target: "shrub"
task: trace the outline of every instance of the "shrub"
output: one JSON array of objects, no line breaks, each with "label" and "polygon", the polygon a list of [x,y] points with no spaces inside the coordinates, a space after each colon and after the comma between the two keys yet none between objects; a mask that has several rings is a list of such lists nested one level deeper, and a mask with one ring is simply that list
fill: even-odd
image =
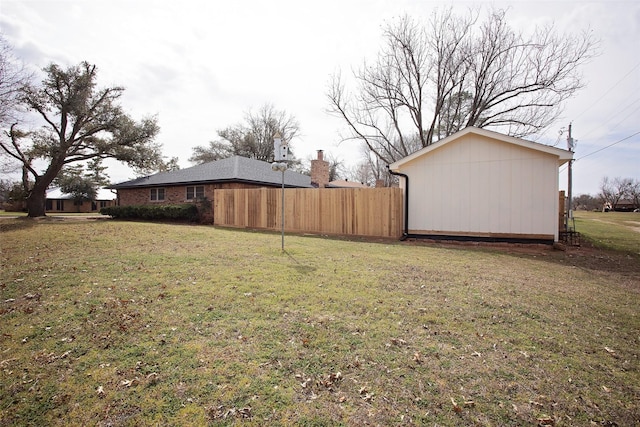
[{"label": "shrub", "polygon": [[104,215],[111,215],[113,218],[124,219],[165,220],[177,220],[196,221],[198,218],[198,208],[193,204],[181,204],[177,205],[146,205],[114,206],[101,208],[100,213]]},{"label": "shrub", "polygon": [[213,224],[214,220],[213,215],[212,203],[208,198],[205,197],[198,199],[196,205],[198,213],[198,219],[201,224]]}]

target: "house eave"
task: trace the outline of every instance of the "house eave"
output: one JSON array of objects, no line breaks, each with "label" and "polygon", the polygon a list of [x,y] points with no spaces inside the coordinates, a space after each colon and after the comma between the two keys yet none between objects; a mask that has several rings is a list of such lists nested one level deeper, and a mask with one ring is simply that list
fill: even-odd
[{"label": "house eave", "polygon": [[[233,183],[256,185],[268,187],[281,187],[282,183],[259,181],[241,179],[229,178],[227,179],[192,181],[175,182],[163,183],[158,183],[127,185],[122,185],[118,184],[107,187],[108,188],[118,190],[127,189],[155,188],[200,185],[209,185]],[[311,185],[305,186],[285,182],[285,188],[311,188]]]}]

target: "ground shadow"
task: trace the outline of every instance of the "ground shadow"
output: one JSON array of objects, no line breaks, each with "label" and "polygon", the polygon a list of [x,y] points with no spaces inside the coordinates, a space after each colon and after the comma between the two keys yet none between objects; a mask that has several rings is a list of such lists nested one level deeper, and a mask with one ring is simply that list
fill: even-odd
[{"label": "ground shadow", "polygon": [[463,242],[455,242],[420,240],[406,241],[405,244],[420,245],[453,249],[499,253],[523,259],[534,259],[546,262],[574,267],[586,270],[636,276],[640,275],[640,256],[623,252],[594,247],[587,239],[582,239],[580,246],[571,246],[535,244],[493,243]]},{"label": "ground shadow", "polygon": [[0,219],[0,232],[6,232],[20,230],[30,228],[34,226],[37,222],[33,218],[23,217],[5,217]]},{"label": "ground shadow", "polygon": [[288,252],[284,249],[283,251],[293,263],[292,268],[296,270],[298,273],[303,274],[309,274],[315,272],[317,269],[317,267],[302,264],[294,257]]}]

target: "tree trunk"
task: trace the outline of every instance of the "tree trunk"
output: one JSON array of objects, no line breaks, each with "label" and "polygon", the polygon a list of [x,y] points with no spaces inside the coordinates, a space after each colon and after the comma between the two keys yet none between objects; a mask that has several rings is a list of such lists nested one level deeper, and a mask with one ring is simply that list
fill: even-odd
[{"label": "tree trunk", "polygon": [[46,216],[46,186],[43,187],[41,183],[37,182],[34,186],[26,200],[27,203],[28,217],[41,217]]}]

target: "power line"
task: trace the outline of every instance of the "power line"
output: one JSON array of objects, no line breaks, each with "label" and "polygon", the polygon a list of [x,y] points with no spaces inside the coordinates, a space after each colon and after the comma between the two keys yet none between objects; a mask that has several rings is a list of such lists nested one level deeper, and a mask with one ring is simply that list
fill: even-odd
[{"label": "power line", "polygon": [[623,118],[616,124],[612,126],[609,130],[615,129],[617,127],[622,123],[628,118],[633,115],[636,111],[640,110],[640,106],[638,106],[627,115]]},{"label": "power line", "polygon": [[[615,142],[608,145],[592,152],[578,158],[574,160],[574,162],[580,160],[597,153],[602,151],[615,145],[625,141],[635,136],[640,134],[640,131],[639,131],[635,133]],[[566,165],[558,172],[562,173],[567,167],[567,165]]]},{"label": "power line", "polygon": [[580,113],[573,119],[576,120],[589,110],[595,105],[599,103],[599,101],[607,95],[634,71],[639,67],[640,67],[640,62],[638,62],[635,66],[607,90],[594,102],[588,107]]},{"label": "power line", "polygon": [[579,157],[576,161],[592,155],[602,151],[613,146],[629,139],[639,134],[640,134],[640,131],[639,131],[635,133],[615,142],[599,149],[583,156]]}]

